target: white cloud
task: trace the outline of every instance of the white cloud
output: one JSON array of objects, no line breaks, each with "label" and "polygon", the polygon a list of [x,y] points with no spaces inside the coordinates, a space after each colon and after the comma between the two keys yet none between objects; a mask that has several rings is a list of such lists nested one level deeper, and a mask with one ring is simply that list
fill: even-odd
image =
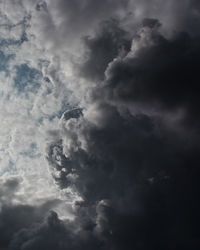
[{"label": "white cloud", "polygon": [[[11,202],[36,205],[52,199],[58,199],[63,200],[62,204],[57,205],[57,210],[64,215],[69,214],[64,208],[68,207],[69,199],[68,194],[69,190],[60,191],[56,186],[54,182],[47,162],[45,158],[45,150],[47,143],[53,138],[49,135],[49,131],[54,131],[57,129],[59,118],[64,110],[68,93],[62,80],[62,75],[53,72],[59,71],[58,65],[56,65],[55,60],[51,61],[56,55],[49,53],[48,48],[41,38],[41,26],[38,31],[36,26],[45,23],[44,16],[39,19],[35,10],[35,4],[30,3],[23,6],[22,1],[0,1],[2,11],[1,15],[2,23],[6,24],[0,28],[1,39],[7,39],[5,44],[0,45],[0,50],[7,56],[12,54],[14,56],[9,59],[0,72],[0,178],[0,185],[3,186],[6,181],[17,176],[20,180],[17,190],[11,195],[6,198]],[[21,65],[26,65],[25,71],[30,70],[30,73],[21,71],[17,71],[17,67],[21,67]],[[32,18],[24,21],[24,17],[29,15],[28,11],[33,12]],[[22,42],[23,32],[27,33],[28,41]],[[41,76],[32,82],[34,78],[34,72],[40,72]],[[0,201],[5,203],[5,197]],[[35,86],[36,82],[38,82],[37,89]],[[27,8],[33,8],[32,10]]]}]

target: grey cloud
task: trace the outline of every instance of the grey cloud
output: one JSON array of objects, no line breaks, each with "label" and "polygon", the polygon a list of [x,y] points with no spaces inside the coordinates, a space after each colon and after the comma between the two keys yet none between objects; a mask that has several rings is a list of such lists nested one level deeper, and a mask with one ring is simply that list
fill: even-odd
[{"label": "grey cloud", "polygon": [[[66,156],[65,151],[65,140],[59,144],[60,149],[58,157],[62,156],[65,160],[60,168],[66,170],[55,180],[63,187],[71,187],[84,199],[83,203],[78,204],[88,220],[92,220],[96,225],[93,229],[102,241],[105,249],[129,249],[146,249],[165,248],[167,243],[172,245],[172,250],[175,246],[179,249],[190,246],[194,250],[198,245],[197,238],[192,236],[197,227],[196,218],[199,205],[196,201],[197,197],[199,171],[198,166],[199,162],[198,149],[195,145],[190,146],[176,134],[174,140],[174,133],[166,129],[164,124],[159,119],[142,115],[133,116],[130,114],[124,118],[114,108],[108,107],[98,110],[107,120],[102,127],[88,126],[88,121],[83,120],[79,123],[80,118],[76,118],[78,124],[77,136],[86,141],[87,145],[87,151],[80,147],[70,151],[70,155]],[[170,235],[178,235],[175,243],[169,239]],[[185,200],[189,198],[194,202],[185,204]],[[104,113],[111,108],[110,115]],[[81,218],[78,212],[77,221]],[[190,222],[184,219],[190,217]],[[53,162],[50,151],[49,156]],[[98,204],[102,204],[101,209]]]},{"label": "grey cloud", "polygon": [[200,21],[199,9],[197,1],[189,0],[185,0],[181,1],[175,0],[162,1],[158,0],[152,0],[148,1],[144,0],[140,1],[140,0],[130,1],[130,9],[133,14],[133,20],[137,22],[137,23],[142,22],[143,18],[155,18],[159,20],[163,25],[163,31],[169,35],[170,35],[178,31],[186,31],[193,35],[199,34],[198,26]]},{"label": "grey cloud", "polygon": [[20,182],[20,178],[18,177],[9,177],[11,178],[6,178],[1,180],[0,185],[0,202],[3,203],[9,204],[13,202],[12,201],[14,197],[16,192],[19,188]]},{"label": "grey cloud", "polygon": [[110,19],[112,20],[102,22],[97,33],[94,37],[84,37],[84,43],[86,48],[85,61],[84,63],[80,65],[80,74],[83,76],[88,78],[92,80],[102,80],[104,77],[104,73],[107,67],[109,62],[111,62],[114,58],[118,56],[119,52],[123,57],[130,49],[131,43],[131,39],[129,33],[122,29],[118,20],[116,19]]},{"label": "grey cloud", "polygon": [[63,240],[64,227],[58,218],[56,213],[52,211],[44,223],[36,223],[31,227],[22,229],[15,234],[10,244],[10,248],[13,249],[62,249],[66,249],[66,247],[63,243],[62,238]]},{"label": "grey cloud", "polygon": [[[51,144],[48,151],[49,164],[61,174],[56,176],[56,180],[61,188],[70,187],[79,194],[83,201],[78,204],[77,221],[80,215],[80,210],[87,217],[86,221],[92,221],[91,227],[103,244],[103,249],[194,249],[199,248],[198,211],[199,207],[198,196],[199,162],[198,119],[198,78],[199,38],[186,32],[178,32],[170,38],[163,35],[160,20],[145,18],[138,34],[134,29],[132,34],[127,35],[127,29],[124,33],[118,23],[111,31],[109,25],[99,31],[95,37],[89,39],[86,45],[89,52],[86,62],[81,68],[81,76],[91,81],[91,95],[81,116],[75,116],[71,113],[67,113],[67,120],[63,115],[60,141]],[[171,128],[166,118],[169,114],[174,115],[179,108],[185,111],[184,120],[175,122]],[[133,37],[132,47],[127,46],[123,57],[116,48],[124,44],[130,44],[130,37]],[[195,127],[193,138],[188,138],[191,131]],[[143,107],[144,113],[137,109],[138,104]],[[136,110],[133,115],[130,110],[131,104]],[[119,38],[114,32],[120,28]],[[58,165],[54,159],[62,159]],[[114,47],[113,53],[107,43]],[[152,115],[150,108],[157,111]],[[100,51],[95,59],[95,51]],[[97,45],[102,42],[103,46]]]},{"label": "grey cloud", "polygon": [[58,216],[54,211],[51,211],[44,220],[36,220],[31,223],[27,223],[27,225],[16,231],[11,240],[9,244],[9,249],[17,250],[18,249],[56,249],[60,250],[69,249],[84,249],[82,248],[91,249],[102,249],[103,243],[97,236],[93,229],[94,229],[95,225],[90,222],[85,220],[84,215],[79,212],[79,219],[72,221],[61,221]]},{"label": "grey cloud", "polygon": [[[121,28],[119,23],[115,22],[111,27],[109,21],[103,29],[100,29],[95,38],[90,38],[86,44],[88,52],[86,62],[80,67],[81,71],[80,75],[95,82],[96,86],[90,96],[95,102],[98,100],[112,103],[112,105],[139,106],[146,108],[154,109],[158,111],[164,109],[171,112],[175,112],[180,109],[184,110],[187,120],[192,122],[195,126],[198,126],[198,102],[199,98],[198,93],[198,85],[199,45],[199,36],[194,37],[186,32],[177,32],[172,38],[166,38],[160,31],[162,24],[156,19],[145,18],[138,32],[134,31],[131,34]],[[131,38],[133,39],[131,48],[130,49]],[[123,55],[119,48],[123,48]]]},{"label": "grey cloud", "polygon": [[2,203],[0,214],[0,232],[1,236],[0,243],[0,248],[3,249],[16,249],[10,246],[10,245],[13,240],[14,239],[16,234],[20,232],[21,230],[25,230],[30,227],[34,227],[34,225],[42,223],[43,219],[48,213],[51,208],[59,201],[48,201],[42,205],[37,207],[25,205],[3,204]]},{"label": "grey cloud", "polygon": [[27,10],[31,12],[33,20],[35,16],[38,20],[34,20],[37,24],[31,27],[31,32],[35,35],[39,35],[39,40],[47,43],[53,49],[51,53],[60,55],[60,50],[57,48],[62,48],[63,51],[67,51],[71,54],[75,54],[78,55],[76,51],[80,49],[80,38],[85,35],[93,32],[94,27],[96,27],[99,22],[112,16],[114,17],[117,16],[125,15],[126,11],[128,7],[129,0],[119,0],[115,1],[111,0],[104,0],[99,2],[90,0],[86,0],[82,1],[78,0],[73,1],[69,0],[60,0],[56,1],[50,0],[45,1],[39,1],[35,3],[35,6],[33,6],[33,2],[30,4],[23,2],[27,9]]},{"label": "grey cloud", "polygon": [[55,9],[62,18],[63,16],[63,20],[61,28],[64,28],[63,32],[66,32],[66,27],[68,32],[68,36],[73,36],[73,33],[79,34],[86,34],[81,32],[83,32],[91,30],[91,28],[100,21],[106,19],[109,15],[109,17],[113,15],[117,14],[117,12],[121,12],[125,11],[128,5],[129,0],[121,1],[122,0],[112,1],[106,0],[99,2],[94,1],[90,0],[83,1],[77,0],[73,1],[67,0],[68,1],[60,0],[55,3],[54,1],[49,1],[49,7]]},{"label": "grey cloud", "polygon": [[55,1],[50,0],[45,2],[40,2],[36,5],[36,9],[40,10],[41,13],[46,12],[45,16],[42,20],[44,27],[43,31],[47,38],[55,42],[64,48],[64,45],[72,49],[75,44],[77,45],[81,36],[93,33],[93,29],[97,26],[99,22],[112,17],[115,18],[120,18],[122,21],[122,25],[128,29],[137,28],[144,18],[154,18],[159,19],[162,24],[163,22],[163,31],[170,34],[175,32],[176,30],[180,31],[184,30],[192,34],[198,34],[198,27],[200,20],[199,10],[197,2],[190,0],[191,1],[185,0],[181,1],[175,0],[164,1],[152,0],[148,1],[144,0],[140,1],[130,0],[121,1],[121,0],[114,1],[106,0],[100,2],[89,0],[82,1],[78,0],[74,1],[66,0],[68,1],[63,0]]},{"label": "grey cloud", "polygon": [[199,74],[198,70],[200,49],[199,45],[199,38],[192,38],[188,33],[179,33],[174,38],[169,40],[164,37],[157,31],[148,26],[139,36],[139,38],[133,40],[132,51],[123,59],[118,58],[111,63],[109,65],[106,72],[105,88],[103,92],[107,97],[108,100],[115,102],[132,103],[150,106],[156,109],[165,109],[172,110],[181,109],[185,110],[187,118],[195,124],[198,120],[199,88],[198,84]]}]

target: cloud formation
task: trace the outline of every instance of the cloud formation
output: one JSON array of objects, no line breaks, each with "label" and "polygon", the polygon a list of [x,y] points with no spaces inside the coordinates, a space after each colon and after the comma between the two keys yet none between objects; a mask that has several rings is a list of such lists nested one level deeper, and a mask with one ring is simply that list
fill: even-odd
[{"label": "cloud formation", "polygon": [[[72,111],[67,113],[62,117],[61,126],[61,139],[49,147],[48,156],[49,162],[58,172],[56,179],[61,188],[70,186],[78,193],[83,200],[80,206],[84,206],[85,214],[89,210],[94,217],[90,215],[95,224],[93,231],[97,233],[103,249],[196,249],[199,245],[197,220],[199,204],[197,198],[199,167],[199,152],[198,131],[193,121],[198,122],[197,109],[198,95],[198,37],[193,38],[186,32],[177,33],[172,38],[167,38],[158,31],[162,23],[155,19],[144,19],[138,32],[133,35],[132,46],[128,47],[126,40],[117,40],[114,34],[120,28],[107,26],[108,30],[101,29],[99,33],[87,43],[89,54],[81,70],[85,69],[85,77],[91,81],[91,89],[85,101],[86,108],[82,114],[76,115]],[[95,65],[94,58],[97,43],[105,40],[103,49]],[[115,44],[120,44],[117,52],[109,55],[111,41]],[[102,61],[104,57],[103,51],[109,56],[110,62]],[[98,71],[98,62],[103,65]],[[123,39],[125,32],[119,37]],[[100,51],[102,46],[97,46]]]},{"label": "cloud formation", "polygon": [[[2,43],[2,57],[5,62],[1,69],[2,98],[0,103],[2,110],[1,117],[6,117],[1,135],[4,143],[0,152],[4,158],[0,186],[0,229],[1,233],[0,248],[17,250],[54,249],[62,250],[97,249],[101,250],[164,249],[198,249],[200,245],[199,236],[199,211],[200,205],[198,200],[199,186],[199,118],[198,114],[199,94],[198,80],[199,50],[199,5],[197,1],[119,1],[57,1],[33,1],[8,1],[2,6],[5,14],[3,19],[7,24],[1,29],[8,35],[11,29],[15,38]],[[47,161],[43,160],[45,148]]]}]

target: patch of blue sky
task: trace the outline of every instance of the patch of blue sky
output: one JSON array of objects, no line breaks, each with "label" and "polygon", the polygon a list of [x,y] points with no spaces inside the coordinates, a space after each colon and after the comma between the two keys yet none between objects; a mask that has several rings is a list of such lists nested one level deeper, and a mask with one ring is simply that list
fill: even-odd
[{"label": "patch of blue sky", "polygon": [[[19,47],[20,45],[28,40],[26,32],[26,28],[28,27],[28,21],[26,21],[30,19],[30,17],[24,17],[24,19],[22,21],[15,25],[11,24],[7,21],[8,22],[4,24],[0,24],[0,28],[1,26],[5,26],[5,28],[11,32],[12,32],[12,28],[18,26],[19,24],[22,28],[21,37],[20,35],[19,39],[5,38],[1,37],[0,40],[0,71],[2,71],[6,72],[7,75],[9,75],[9,71],[8,67],[9,61],[15,57],[15,54],[10,51],[10,47],[11,48],[14,46]],[[7,51],[7,53],[4,52]]]},{"label": "patch of blue sky", "polygon": [[11,54],[10,55],[4,54],[4,52],[0,50],[0,71],[4,71],[7,75],[9,74],[9,70],[8,67],[9,61],[15,57],[15,55]]},{"label": "patch of blue sky", "polygon": [[28,15],[24,17],[22,21],[17,24],[17,25],[21,25],[22,27],[22,31],[21,38],[18,40],[16,40],[20,46],[23,42],[24,42],[28,41],[27,32],[26,34],[26,29],[30,27],[29,20],[30,22],[31,16],[32,15]]},{"label": "patch of blue sky", "polygon": [[19,47],[20,45],[26,41],[28,41],[28,39],[25,31],[24,31],[21,36],[19,40],[7,38],[8,39],[0,38],[0,71],[4,71],[8,77],[9,73],[9,64],[10,60],[14,59],[15,58],[15,54],[12,52],[12,48],[10,51],[11,46],[13,49],[13,46]]},{"label": "patch of blue sky", "polygon": [[18,90],[19,94],[21,91],[22,93],[27,92],[37,92],[37,91],[41,85],[42,77],[42,72],[34,68],[29,67],[28,64],[23,64],[19,65],[16,65],[15,67],[16,71],[16,75],[14,78],[14,87]]},{"label": "patch of blue sky", "polygon": [[26,29],[30,27],[30,25],[31,15],[29,14],[25,15],[22,19],[23,20],[19,21],[16,23],[11,22],[7,16],[8,15],[3,14],[0,9],[0,27],[4,28],[5,29],[9,32],[12,33],[12,30],[16,28],[17,27],[21,27],[21,37],[18,39],[1,39],[0,47],[2,45],[8,45],[6,46],[13,45],[21,45],[24,41],[28,41],[26,30]]},{"label": "patch of blue sky", "polygon": [[29,27],[29,22],[31,19],[31,14],[29,13],[25,14],[22,18],[22,19],[17,21],[16,23],[13,23],[7,14],[1,9],[0,10],[0,27],[4,27],[9,30],[13,29],[12,28],[20,25],[24,27],[24,28]]},{"label": "patch of blue sky", "polygon": [[21,34],[21,35],[20,39],[10,39],[12,38],[4,39],[0,39],[0,47],[3,48],[11,46],[19,46],[24,42],[28,41],[27,35],[25,31]]}]

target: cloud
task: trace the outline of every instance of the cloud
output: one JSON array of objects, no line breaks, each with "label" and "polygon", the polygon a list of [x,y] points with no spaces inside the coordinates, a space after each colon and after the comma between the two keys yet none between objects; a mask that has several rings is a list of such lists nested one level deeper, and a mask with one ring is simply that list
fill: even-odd
[{"label": "cloud", "polygon": [[[1,249],[116,249],[197,249],[199,245],[199,204],[198,200],[199,186],[199,133],[198,102],[199,7],[196,1],[144,1],[74,1],[31,1],[7,1],[1,3],[2,11],[0,17],[2,22],[0,48],[3,61],[0,77],[1,96],[0,103],[1,112],[0,116],[1,122],[0,131],[1,145],[0,149],[1,161],[0,198],[1,206],[0,215]],[[47,160],[44,159],[45,147]]]},{"label": "cloud", "polygon": [[[169,39],[159,32],[160,21],[153,19],[144,19],[142,26],[138,33],[133,34],[132,46],[122,55],[119,50],[108,57],[111,62],[103,61],[101,71],[96,70],[94,58],[97,43],[104,40],[104,36],[109,38],[110,44],[120,44],[121,40],[113,36],[109,37],[110,25],[106,27],[109,31],[100,30],[87,46],[89,51],[87,60],[80,70],[85,69],[86,74],[80,74],[88,80],[89,95],[84,93],[85,105],[81,113],[67,112],[62,118],[60,128],[60,138],[49,146],[47,153],[49,162],[56,172],[56,181],[62,188],[71,187],[83,200],[78,204],[88,216],[96,225],[93,229],[102,243],[103,249],[160,249],[185,249],[189,248],[194,249],[199,246],[198,236],[194,236],[197,231],[197,217],[199,205],[197,198],[199,168],[199,145],[197,127],[190,123],[193,119],[198,122],[198,117],[190,113],[197,107],[198,98],[196,80],[198,75],[196,68],[198,61],[198,38],[192,38],[188,33],[178,33]],[[110,50],[105,45],[96,64],[101,63],[102,54]],[[173,120],[179,109],[184,111],[178,119]],[[171,116],[171,120],[166,119]]]},{"label": "cloud", "polygon": [[133,39],[131,51],[129,53],[124,59],[118,58],[111,63],[106,71],[105,90],[108,94],[108,99],[125,102],[139,102],[153,105],[156,104],[166,108],[172,108],[180,107],[193,110],[197,107],[198,97],[198,86],[197,81],[198,77],[199,49],[198,43],[199,38],[192,39],[187,33],[179,33],[173,38],[169,40],[162,36],[159,32],[156,23],[145,23],[145,25],[138,34],[138,38]]},{"label": "cloud", "polygon": [[[190,236],[196,231],[196,218],[199,205],[195,202],[197,195],[195,190],[199,190],[198,179],[199,174],[198,165],[199,161],[198,150],[195,145],[187,146],[180,136],[166,129],[158,117],[154,118],[144,115],[130,115],[125,118],[120,116],[116,109],[109,106],[99,108],[104,120],[101,126],[92,124],[83,118],[72,118],[64,122],[63,141],[59,142],[59,149],[57,150],[58,145],[52,144],[48,156],[51,160],[52,166],[56,168],[60,175],[56,176],[56,181],[60,184],[61,188],[71,186],[82,197],[84,212],[91,211],[88,215],[96,225],[94,231],[100,234],[100,238],[104,243],[107,250],[107,243],[116,249],[121,249],[125,246],[129,249],[136,247],[153,249],[156,247],[161,248],[168,244],[176,245],[178,249],[188,244],[195,249],[197,239]],[[100,210],[100,214],[93,215],[98,209],[98,204],[107,204]],[[189,197],[194,202],[184,204]],[[169,237],[174,237],[178,237],[174,243]],[[54,159],[59,159],[58,165]],[[184,219],[190,217],[190,222]]]},{"label": "cloud", "polygon": [[87,53],[85,55],[86,59],[84,63],[80,65],[80,73],[85,77],[92,78],[92,80],[98,79],[102,80],[102,78],[109,62],[110,62],[118,55],[121,50],[121,54],[122,53],[129,50],[131,45],[131,40],[128,33],[120,27],[119,21],[115,19],[102,22],[97,33],[94,37],[84,37],[84,41]]},{"label": "cloud", "polygon": [[[1,21],[0,30],[1,34],[0,43],[0,55],[1,59],[0,70],[0,106],[1,110],[0,115],[1,122],[0,129],[0,181],[5,184],[8,178],[19,176],[21,178],[15,195],[11,194],[7,195],[1,194],[3,203],[29,205],[34,206],[35,202],[38,206],[48,200],[64,196],[66,200],[66,193],[59,191],[56,187],[49,171],[49,168],[44,156],[46,144],[49,139],[49,135],[48,130],[55,130],[60,117],[67,106],[67,90],[58,78],[50,80],[44,70],[49,66],[53,68],[50,61],[51,56],[41,52],[41,47],[34,43],[34,37],[29,34],[32,24],[32,16],[27,6],[21,1],[1,1],[1,10],[0,15]],[[31,8],[31,2],[29,1],[28,7]],[[53,85],[56,81],[57,85]]]},{"label": "cloud", "polygon": [[1,219],[0,230],[1,234],[1,238],[0,243],[1,249],[17,249],[12,242],[17,238],[17,234],[20,234],[17,232],[26,231],[28,227],[33,227],[38,224],[42,223],[44,217],[47,216],[49,209],[56,204],[57,201],[50,201],[40,206],[36,207],[25,205],[5,205],[1,207],[0,217]]}]

